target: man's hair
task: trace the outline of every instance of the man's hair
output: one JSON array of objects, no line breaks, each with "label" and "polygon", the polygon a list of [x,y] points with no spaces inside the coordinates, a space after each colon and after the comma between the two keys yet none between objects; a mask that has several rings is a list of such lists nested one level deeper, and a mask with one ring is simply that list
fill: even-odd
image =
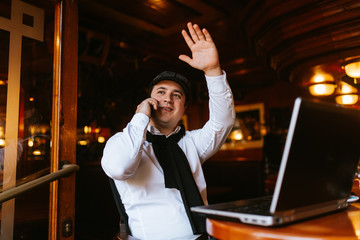
[{"label": "man's hair", "polygon": [[173,81],[179,84],[182,88],[185,94],[185,105],[187,105],[189,100],[190,92],[190,82],[187,78],[180,74],[170,71],[164,71],[159,74],[150,82],[149,89],[150,96],[154,86],[161,81],[166,80]]}]

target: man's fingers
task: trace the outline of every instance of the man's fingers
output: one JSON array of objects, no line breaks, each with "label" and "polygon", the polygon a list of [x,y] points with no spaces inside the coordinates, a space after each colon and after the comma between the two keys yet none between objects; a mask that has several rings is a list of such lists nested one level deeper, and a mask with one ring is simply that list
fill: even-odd
[{"label": "man's fingers", "polygon": [[185,41],[189,48],[191,48],[194,44],[194,42],[193,41],[185,30],[182,30],[182,34]]},{"label": "man's fingers", "polygon": [[194,24],[193,27],[197,36],[199,40],[205,40],[205,37],[199,26],[196,24]]},{"label": "man's fingers", "polygon": [[157,100],[152,98],[148,98],[147,101],[149,105],[153,107],[154,110],[157,110],[158,106],[158,104]]},{"label": "man's fingers", "polygon": [[150,103],[155,111],[156,109],[157,111],[158,107],[157,103],[153,102],[150,102]]},{"label": "man's fingers", "polygon": [[189,56],[181,54],[180,56],[179,54],[179,59],[190,65],[192,64],[190,64],[192,60]]},{"label": "man's fingers", "polygon": [[194,26],[195,26],[199,27],[195,24],[193,27],[192,23],[188,22],[190,23],[187,24],[189,32],[193,41],[196,43],[198,40],[199,42],[199,38],[195,30],[194,31]]},{"label": "man's fingers", "polygon": [[210,34],[207,30],[207,29],[204,28],[202,31],[205,37],[205,40],[208,41],[212,41],[212,38]]},{"label": "man's fingers", "polygon": [[212,39],[210,34],[205,28],[201,30],[199,26],[196,24],[192,25],[190,22],[187,24],[190,35],[188,33],[186,30],[182,30],[182,34],[184,39],[190,49],[194,45],[199,41],[207,41],[212,42]]}]

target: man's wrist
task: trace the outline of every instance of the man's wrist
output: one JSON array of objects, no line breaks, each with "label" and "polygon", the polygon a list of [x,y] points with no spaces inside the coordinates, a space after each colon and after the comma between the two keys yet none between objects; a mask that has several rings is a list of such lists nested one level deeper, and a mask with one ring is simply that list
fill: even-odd
[{"label": "man's wrist", "polygon": [[217,67],[205,70],[204,71],[205,75],[211,77],[219,76],[223,74],[222,70],[220,66]]}]

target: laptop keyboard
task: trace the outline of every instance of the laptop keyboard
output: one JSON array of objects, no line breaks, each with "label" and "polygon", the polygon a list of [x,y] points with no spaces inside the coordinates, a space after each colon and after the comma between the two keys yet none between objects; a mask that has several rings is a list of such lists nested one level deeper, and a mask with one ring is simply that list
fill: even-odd
[{"label": "laptop keyboard", "polygon": [[271,200],[264,199],[264,201],[259,201],[247,204],[248,205],[240,205],[232,207],[226,210],[233,212],[244,213],[259,214],[264,215],[268,215],[270,214],[270,210]]}]

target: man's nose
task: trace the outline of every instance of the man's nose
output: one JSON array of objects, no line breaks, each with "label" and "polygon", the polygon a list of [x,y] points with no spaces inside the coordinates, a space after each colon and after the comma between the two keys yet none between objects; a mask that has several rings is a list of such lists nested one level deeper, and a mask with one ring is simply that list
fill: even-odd
[{"label": "man's nose", "polygon": [[172,99],[172,95],[170,94],[166,94],[164,98],[164,101],[168,103],[172,103],[173,102]]}]

